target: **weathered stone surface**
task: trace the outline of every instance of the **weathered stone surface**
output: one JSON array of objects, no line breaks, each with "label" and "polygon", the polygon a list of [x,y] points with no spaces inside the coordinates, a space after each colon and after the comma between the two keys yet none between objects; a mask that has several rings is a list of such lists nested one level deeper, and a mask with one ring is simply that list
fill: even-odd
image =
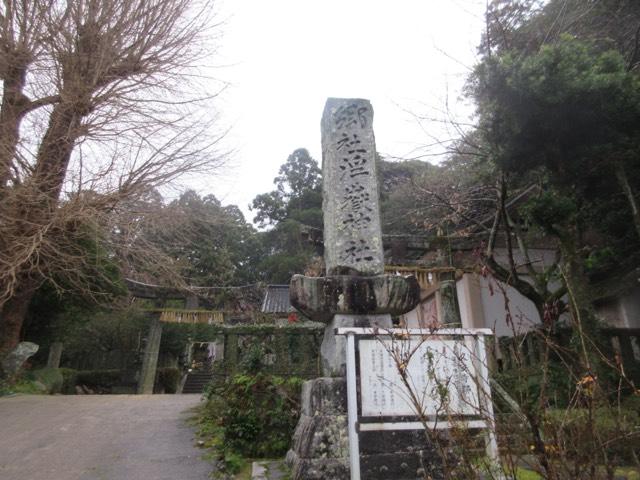
[{"label": "weathered stone surface", "polygon": [[308,277],[301,275],[293,275],[290,285],[290,300],[294,307],[313,320],[327,322],[336,314],[377,315],[383,314],[400,315],[413,310],[419,302],[420,289],[416,278],[412,276],[382,275],[370,277],[346,276],[346,275],[326,277]]},{"label": "weathered stone surface", "polygon": [[457,299],[455,272],[442,272],[440,275],[440,296],[441,300],[440,305],[442,309],[441,318],[442,316],[442,323],[448,326],[457,326],[461,325],[460,311]]},{"label": "weathered stone surface", "polygon": [[292,480],[348,480],[349,476],[348,457],[340,459],[336,458],[319,458],[311,459],[299,457],[294,450],[290,450],[287,455],[287,464],[292,468]]},{"label": "weathered stone surface", "polygon": [[300,458],[342,458],[348,456],[348,444],[347,421],[346,415],[318,415],[310,416],[302,415],[296,427],[293,437],[292,448]]},{"label": "weathered stone surface", "polygon": [[137,394],[152,394],[155,380],[163,326],[158,318],[154,318],[150,323],[146,346],[137,389]]},{"label": "weathered stone surface", "polygon": [[333,377],[322,377],[316,379],[307,381],[303,384],[301,398],[302,414],[307,416],[322,415],[346,415],[347,411],[346,398],[346,383],[345,378]]},{"label": "weathered stone surface", "polygon": [[63,344],[60,342],[52,342],[49,348],[49,351],[47,365],[48,368],[59,368],[62,354],[63,350]]},{"label": "weathered stone surface", "polygon": [[321,356],[323,372],[325,376],[343,377],[346,376],[346,337],[335,335],[334,330],[337,328],[360,327],[364,328],[368,327],[393,328],[391,316],[387,315],[335,315],[325,330],[323,341],[321,345]]},{"label": "weathered stone surface", "polygon": [[323,183],[323,196],[325,260],[328,275],[352,274],[370,276],[383,274],[384,268],[384,258],[380,224],[379,201],[375,158],[376,150],[372,125],[373,121],[373,110],[369,101],[361,99],[345,99],[329,98],[326,103],[322,119]]},{"label": "weathered stone surface", "polygon": [[363,431],[359,433],[360,447],[361,454],[366,455],[372,455],[391,452],[400,453],[410,453],[422,450],[428,450],[432,446],[427,442],[424,430],[385,430],[383,431]]},{"label": "weathered stone surface", "polygon": [[37,344],[30,342],[20,342],[13,351],[8,354],[2,361],[2,369],[5,375],[9,377],[15,376],[19,371],[27,360],[37,352],[39,348]]},{"label": "weathered stone surface", "polygon": [[[360,432],[361,468],[362,478],[369,480],[416,480],[426,478],[422,472],[428,472],[434,480],[442,478],[441,465],[437,452],[425,442],[424,431],[379,431],[379,432]],[[331,444],[331,439],[322,434],[327,430],[336,430],[336,426],[344,429],[346,437],[346,419],[343,415],[339,417],[321,416],[309,417],[303,416],[300,423],[305,427],[296,432],[293,451],[286,456],[296,474],[295,478],[305,479],[324,478],[347,479],[349,470],[348,463],[348,443],[340,434],[339,438],[345,443],[342,449],[336,449]],[[306,436],[312,438],[311,442],[301,441]],[[321,476],[328,474],[336,475],[325,477]]]},{"label": "weathered stone surface", "polygon": [[375,455],[360,455],[361,478],[369,480],[421,480],[428,478],[435,480],[440,480],[444,478],[443,476],[441,463],[437,460],[437,455],[431,450],[421,450],[409,453],[403,453],[391,452],[383,454],[379,453]]},{"label": "weathered stone surface", "polygon": [[[342,327],[392,327],[391,315],[399,315],[412,310],[419,303],[419,287],[416,278],[384,275],[384,261],[380,223],[378,190],[375,160],[376,151],[372,126],[373,112],[369,101],[357,99],[328,99],[322,121],[323,169],[324,257],[328,277],[320,278],[294,276],[290,287],[291,303],[306,316],[327,323],[321,349],[324,375],[334,377],[318,379],[304,385],[302,397],[302,415],[294,434],[292,447],[287,456],[294,480],[347,480],[349,476],[345,367],[345,337],[334,335],[334,329]],[[411,479],[424,478],[423,471],[424,459],[437,458],[426,445],[412,433],[381,432],[363,433],[361,464],[364,479]]]},{"label": "weathered stone surface", "polygon": [[260,461],[256,461],[252,463],[252,471],[251,480],[283,480],[289,477],[286,467],[281,460],[264,460]]},{"label": "weathered stone surface", "polygon": [[348,438],[347,425],[346,382],[344,378],[327,378],[323,377],[305,382],[302,392],[302,414],[294,433],[291,449],[287,456],[287,461],[292,470],[292,478],[309,480],[320,479],[348,479]]}]

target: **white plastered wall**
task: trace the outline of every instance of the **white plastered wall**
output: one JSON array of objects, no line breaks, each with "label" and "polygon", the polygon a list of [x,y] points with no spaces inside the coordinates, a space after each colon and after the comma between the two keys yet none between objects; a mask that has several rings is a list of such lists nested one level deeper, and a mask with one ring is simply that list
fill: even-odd
[{"label": "white plastered wall", "polygon": [[636,287],[627,295],[621,299],[621,307],[624,326],[627,328],[635,329],[640,328],[640,287]]},{"label": "white plastered wall", "polygon": [[621,328],[636,329],[640,328],[640,287],[635,287],[633,290],[623,297],[613,299],[605,303],[600,304],[597,308],[598,315],[610,326],[616,328]]},{"label": "white plastered wall", "polygon": [[407,328],[427,328],[431,325],[436,324],[439,319],[436,304],[436,299],[435,294],[423,300],[414,310],[402,316],[404,324]]},{"label": "white plastered wall", "polygon": [[[495,280],[471,273],[465,273],[457,283],[457,293],[463,328],[492,328],[498,337],[524,333],[540,322],[540,317],[533,303],[513,288]],[[507,308],[505,302],[505,295],[508,300],[508,308],[511,314],[513,325],[508,325],[507,320]]]}]

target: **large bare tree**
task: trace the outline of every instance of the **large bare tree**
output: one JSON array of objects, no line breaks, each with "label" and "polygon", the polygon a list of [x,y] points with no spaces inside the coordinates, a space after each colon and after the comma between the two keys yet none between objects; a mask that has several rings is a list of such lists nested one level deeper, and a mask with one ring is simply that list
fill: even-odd
[{"label": "large bare tree", "polygon": [[86,240],[107,242],[111,257],[134,243],[124,227],[139,224],[139,214],[130,209],[156,188],[188,172],[219,169],[223,157],[215,152],[218,137],[211,128],[215,119],[207,107],[214,95],[202,72],[216,30],[212,24],[212,4],[207,0],[5,0],[0,5],[0,78],[3,84],[0,111],[0,354],[17,344],[23,320],[34,291],[47,279],[58,285],[93,293],[94,277],[102,275],[95,256],[87,251]]}]

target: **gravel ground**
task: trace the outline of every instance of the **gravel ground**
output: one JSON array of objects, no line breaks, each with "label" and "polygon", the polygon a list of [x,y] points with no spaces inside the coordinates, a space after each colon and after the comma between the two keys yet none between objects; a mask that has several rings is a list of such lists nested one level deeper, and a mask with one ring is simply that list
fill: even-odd
[{"label": "gravel ground", "polygon": [[58,396],[20,396],[0,398],[0,480],[169,480],[207,480],[214,466],[200,458],[204,451],[194,447],[194,432],[184,421],[191,415],[188,410],[200,403],[200,395],[114,395]]}]

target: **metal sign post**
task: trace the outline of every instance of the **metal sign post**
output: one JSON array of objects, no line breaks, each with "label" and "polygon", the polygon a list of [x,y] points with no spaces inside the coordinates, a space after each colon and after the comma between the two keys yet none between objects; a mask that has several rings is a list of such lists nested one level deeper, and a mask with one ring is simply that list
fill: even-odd
[{"label": "metal sign post", "polygon": [[348,434],[350,458],[350,464],[351,480],[360,480],[360,466],[359,441],[357,429],[358,412],[357,403],[356,372],[355,334],[352,332],[347,335],[346,357],[347,385],[348,426]]},{"label": "metal sign post", "polygon": [[[493,334],[490,329],[442,329],[436,330],[406,329],[337,328],[336,335],[347,335],[346,350],[348,428],[351,480],[360,480],[360,454],[358,432],[388,430],[448,429],[455,425],[486,430],[485,442],[487,456],[494,467],[499,467],[499,454],[495,431],[495,418],[492,404],[484,336]],[[416,406],[408,402],[391,354],[391,348],[399,346],[414,352],[405,367],[423,403],[420,407],[421,415],[416,411]],[[438,419],[442,404],[437,386],[439,381],[444,381],[448,384],[447,401],[450,413],[458,419],[453,421]],[[360,401],[358,403],[356,367],[356,339],[359,343],[360,377]],[[382,418],[404,417],[398,421],[376,421]],[[405,417],[423,417],[418,421],[405,421]],[[450,337],[464,337],[461,341]]]}]

